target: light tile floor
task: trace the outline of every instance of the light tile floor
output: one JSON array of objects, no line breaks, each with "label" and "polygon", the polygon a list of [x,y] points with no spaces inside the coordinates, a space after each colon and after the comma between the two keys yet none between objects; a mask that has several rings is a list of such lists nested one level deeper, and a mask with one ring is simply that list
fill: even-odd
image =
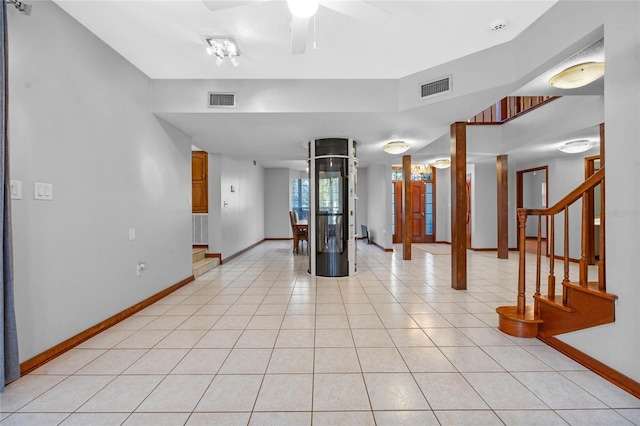
[{"label": "light tile floor", "polygon": [[517,253],[508,260],[498,260],[493,252],[469,252],[468,291],[450,289],[450,256],[414,251],[412,261],[402,261],[400,252],[388,253],[359,242],[357,277],[339,279],[318,279],[308,276],[306,256],[292,256],[290,242],[265,242],[243,255],[211,271],[153,305],[54,360],[10,385],[0,397],[2,425],[247,425],[469,425],[640,424],[640,401],[537,340],[512,338],[497,331],[497,306],[514,304],[516,292]]}]

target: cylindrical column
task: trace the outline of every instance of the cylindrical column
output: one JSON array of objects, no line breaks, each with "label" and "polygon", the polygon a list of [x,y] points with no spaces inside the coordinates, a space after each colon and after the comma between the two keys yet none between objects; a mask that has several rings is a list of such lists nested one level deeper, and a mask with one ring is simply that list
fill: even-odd
[{"label": "cylindrical column", "polygon": [[357,160],[355,154],[355,143],[352,139],[330,138],[311,141],[309,149],[310,175],[310,212],[309,223],[310,239],[309,243],[310,273],[315,276],[334,277],[350,276],[356,274],[356,262],[355,225]]}]

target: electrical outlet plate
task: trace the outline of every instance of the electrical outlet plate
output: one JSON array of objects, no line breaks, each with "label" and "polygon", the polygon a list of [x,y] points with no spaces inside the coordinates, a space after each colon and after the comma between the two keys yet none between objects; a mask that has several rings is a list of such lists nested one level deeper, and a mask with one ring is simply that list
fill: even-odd
[{"label": "electrical outlet plate", "polygon": [[45,200],[49,201],[53,199],[53,188],[52,184],[48,183],[34,182],[34,200]]}]

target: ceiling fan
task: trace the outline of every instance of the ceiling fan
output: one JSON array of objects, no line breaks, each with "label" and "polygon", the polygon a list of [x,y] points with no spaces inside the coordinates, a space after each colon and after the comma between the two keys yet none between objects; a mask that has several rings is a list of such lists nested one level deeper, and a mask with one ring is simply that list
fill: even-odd
[{"label": "ceiling fan", "polygon": [[[292,14],[291,29],[291,55],[303,54],[306,49],[306,40],[311,19],[315,14],[319,6],[325,7],[355,19],[365,22],[380,22],[389,16],[387,12],[361,0],[286,0]],[[261,0],[201,0],[209,9],[213,11],[251,4]]]}]

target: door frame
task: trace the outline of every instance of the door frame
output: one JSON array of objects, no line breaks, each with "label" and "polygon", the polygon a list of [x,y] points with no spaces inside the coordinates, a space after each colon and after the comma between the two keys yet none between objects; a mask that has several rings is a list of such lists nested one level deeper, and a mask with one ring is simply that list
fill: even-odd
[{"label": "door frame", "polygon": [[[517,213],[517,210],[523,207],[523,178],[524,174],[539,171],[544,171],[545,175],[546,188],[545,197],[545,204],[547,209],[549,206],[549,188],[548,169],[548,165],[516,171],[516,243],[517,249],[520,250],[520,230]],[[549,222],[547,219],[545,223],[547,240],[549,235]],[[546,253],[543,253],[548,256],[549,248],[549,244],[546,244]]]},{"label": "door frame", "polygon": [[[587,215],[587,235],[591,237],[587,241],[587,259],[589,265],[596,265],[595,242],[595,203],[594,188],[588,191],[585,195],[585,201],[587,205],[586,209]],[[596,156],[585,157],[584,161],[585,165],[585,180],[592,175],[596,171],[595,166],[595,161],[600,161],[600,155],[594,155]]]}]

